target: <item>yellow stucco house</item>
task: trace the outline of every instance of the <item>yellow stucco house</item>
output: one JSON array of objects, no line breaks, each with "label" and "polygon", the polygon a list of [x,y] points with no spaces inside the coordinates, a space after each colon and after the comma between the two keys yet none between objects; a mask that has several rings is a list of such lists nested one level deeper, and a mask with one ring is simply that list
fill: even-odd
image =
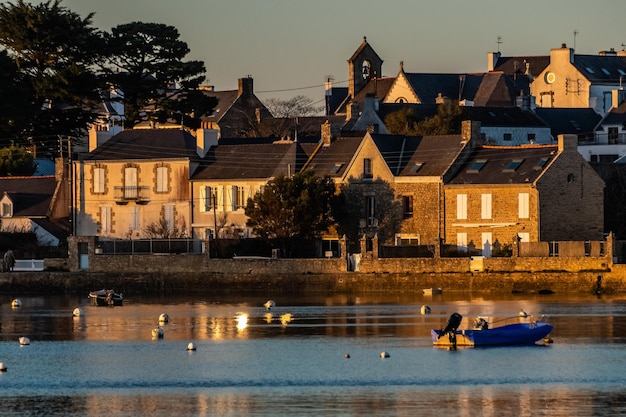
[{"label": "yellow stucco house", "polygon": [[181,129],[135,129],[124,131],[116,135],[82,159],[74,162],[74,218],[76,235],[93,235],[112,238],[141,238],[150,237],[147,228],[160,226],[164,235],[172,237],[191,237],[190,176],[198,167],[210,144],[217,143],[215,135],[203,130],[198,131],[196,137]]}]

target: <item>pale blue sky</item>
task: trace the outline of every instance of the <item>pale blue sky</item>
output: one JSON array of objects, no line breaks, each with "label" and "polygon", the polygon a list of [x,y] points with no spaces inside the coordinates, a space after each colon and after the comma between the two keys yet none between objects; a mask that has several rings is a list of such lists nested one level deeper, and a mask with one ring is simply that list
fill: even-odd
[{"label": "pale blue sky", "polygon": [[402,60],[406,72],[483,72],[487,70],[487,52],[498,50],[497,38],[501,37],[500,50],[504,56],[525,55],[548,55],[551,48],[557,48],[563,43],[575,47],[578,54],[594,54],[610,48],[621,50],[626,42],[626,0],[387,0],[246,0],[63,0],[62,5],[84,16],[95,11],[94,22],[97,27],[108,30],[115,25],[135,21],[164,23],[177,27],[191,51],[189,58],[203,60],[206,66],[208,82],[218,90],[237,89],[237,79],[250,74],[254,79],[254,88],[261,99],[276,97],[284,98],[302,94],[323,101],[325,75],[333,75],[336,86],[345,86],[348,78],[347,61],[365,36],[384,61],[383,76],[395,76]]}]

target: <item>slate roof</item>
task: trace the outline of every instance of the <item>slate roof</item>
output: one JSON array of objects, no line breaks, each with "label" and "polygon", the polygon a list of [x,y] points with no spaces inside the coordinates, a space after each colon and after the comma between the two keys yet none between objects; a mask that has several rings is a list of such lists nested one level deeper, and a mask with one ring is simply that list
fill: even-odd
[{"label": "slate roof", "polygon": [[4,177],[0,178],[0,192],[7,195],[13,201],[13,217],[43,217],[47,216],[56,186],[56,179],[54,175],[49,176],[17,177]]},{"label": "slate roof", "polygon": [[[435,104],[439,94],[444,97],[454,100],[461,100],[466,99],[473,100],[473,93],[468,97],[460,94],[462,79],[462,74],[447,74],[425,73],[406,73],[407,80],[412,87],[422,104]],[[472,79],[466,77],[465,84]]]},{"label": "slate roof", "polygon": [[616,84],[620,82],[620,77],[626,76],[626,56],[587,55],[574,55],[574,65],[587,79],[593,83],[603,83]]},{"label": "slate roof", "polygon": [[525,95],[529,95],[530,91],[530,81],[528,77],[512,77],[500,72],[492,72],[484,74],[481,78],[480,84],[474,95],[473,101],[475,106],[488,107],[486,106],[497,107],[511,107],[515,106],[516,97],[521,94]]},{"label": "slate roof", "polygon": [[609,124],[611,125],[622,124],[626,122],[626,101],[624,101],[616,108],[611,109],[605,116],[606,117],[602,120],[602,124]]},{"label": "slate roof", "polygon": [[344,175],[351,160],[364,138],[362,133],[357,136],[342,136],[334,139],[329,146],[320,147],[311,160],[305,165],[304,169],[312,169],[317,175],[322,176],[328,175],[334,178],[340,178]]},{"label": "slate roof", "polygon": [[[527,184],[535,182],[548,166],[557,154],[558,145],[523,145],[521,146],[485,146],[475,148],[466,162],[462,164],[454,176],[450,179],[449,184]],[[470,168],[477,168],[474,164],[478,161],[485,161],[481,168],[477,170]],[[510,164],[514,161],[521,161],[515,169],[511,169]]]},{"label": "slate roof", "polygon": [[376,78],[372,77],[368,82],[353,98],[346,96],[337,108],[336,113],[347,113],[347,107],[350,102],[355,102],[362,111],[364,103],[366,97],[377,97],[381,103],[395,81],[396,77],[382,77]]},{"label": "slate roof", "polygon": [[550,127],[552,136],[556,138],[559,134],[574,134],[578,135],[587,134],[591,134],[598,123],[601,119],[600,115],[590,108],[545,108],[539,107],[535,109],[535,114]]},{"label": "slate roof", "polygon": [[525,111],[517,107],[462,107],[463,119],[466,120],[481,121],[481,126],[490,127],[548,127],[547,124],[530,111]]},{"label": "slate roof", "polygon": [[192,160],[200,159],[197,152],[196,138],[186,131],[179,129],[132,129],[122,131],[88,154],[84,159],[91,160],[147,159],[188,158]]},{"label": "slate roof", "polygon": [[453,163],[465,145],[461,140],[461,135],[451,135],[416,137],[407,137],[396,135],[381,135],[373,134],[372,138],[394,176],[415,176],[428,177],[433,176],[442,177]]},{"label": "slate roof", "polygon": [[238,98],[239,92],[238,90],[216,91],[207,91],[203,90],[205,95],[217,98],[218,102],[214,109],[213,113],[210,115],[204,116],[201,118],[203,121],[212,122],[218,123],[221,119],[228,111],[232,106]]},{"label": "slate roof", "polygon": [[537,76],[546,69],[550,62],[550,55],[545,56],[526,56],[504,57],[500,57],[494,66],[494,70],[503,72],[505,74],[512,76],[525,74],[526,70],[526,64],[529,63],[529,71],[532,76]]},{"label": "slate roof", "polygon": [[224,144],[220,141],[220,145],[212,147],[202,161],[201,166],[192,177],[191,180],[205,180],[226,179],[230,180],[245,179],[262,179],[274,177],[278,175],[298,172],[313,151],[319,145],[294,142],[256,143],[240,144]]}]

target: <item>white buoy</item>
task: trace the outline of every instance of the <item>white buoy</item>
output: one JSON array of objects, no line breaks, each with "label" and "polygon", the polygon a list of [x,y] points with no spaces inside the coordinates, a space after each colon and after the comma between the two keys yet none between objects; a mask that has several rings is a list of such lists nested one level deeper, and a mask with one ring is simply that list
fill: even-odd
[{"label": "white buoy", "polygon": [[82,309],[77,307],[73,311],[73,316],[76,317],[80,317],[84,314]]},{"label": "white buoy", "polygon": [[158,338],[160,339],[164,337],[164,332],[163,328],[159,326],[159,327],[153,329],[152,332],[152,337],[154,338]]},{"label": "white buoy", "polygon": [[17,340],[19,340],[20,345],[30,345],[30,339],[27,337],[21,337]]},{"label": "white buoy", "polygon": [[169,321],[169,315],[165,313],[164,313],[159,316],[159,322],[162,323],[168,323]]},{"label": "white buoy", "polygon": [[383,358],[389,358],[390,356],[388,352],[383,351],[383,352],[380,353],[380,357]]},{"label": "white buoy", "polygon": [[17,298],[12,300],[11,305],[13,308],[17,308],[22,306],[22,301],[19,299]]},{"label": "white buoy", "polygon": [[0,363],[0,372],[5,372],[7,371],[7,367],[1,362]]},{"label": "white buoy", "polygon": [[431,313],[431,309],[430,307],[426,305],[422,305],[420,310],[422,315],[426,314],[430,314]]},{"label": "white buoy", "polygon": [[190,351],[196,351],[196,347],[194,343],[192,342],[190,342],[187,347],[187,350]]},{"label": "white buoy", "polygon": [[268,310],[269,310],[275,306],[276,305],[274,300],[269,300],[264,303],[264,307]]}]

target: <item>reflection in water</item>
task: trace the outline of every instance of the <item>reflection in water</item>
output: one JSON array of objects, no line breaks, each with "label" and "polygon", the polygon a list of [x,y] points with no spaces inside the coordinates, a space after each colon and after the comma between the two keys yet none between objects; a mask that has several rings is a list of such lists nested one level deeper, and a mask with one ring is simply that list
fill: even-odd
[{"label": "reflection in water", "polygon": [[[150,415],[154,416],[197,415],[294,417],[328,415],[360,416],[441,415],[469,416],[532,415],[571,416],[614,415],[626,412],[626,377],[622,346],[626,341],[626,300],[618,298],[536,296],[479,296],[468,294],[444,294],[427,298],[432,314],[422,315],[419,308],[426,302],[422,295],[401,296],[343,296],[278,299],[269,313],[260,297],[129,298],[123,307],[91,307],[85,297],[22,297],[22,308],[11,309],[10,298],[0,299],[0,359],[10,370],[0,374],[0,401],[3,415]],[[537,318],[542,315],[556,327],[551,336],[556,342],[549,346],[446,350],[432,349],[429,329],[442,327],[453,312],[463,314],[466,326],[478,315],[495,320],[518,316],[520,308]],[[157,318],[165,309],[171,320],[161,324],[167,335],[160,343],[150,343],[150,330],[160,325]],[[21,349],[16,340],[21,336],[30,337],[32,344]],[[79,306],[85,314],[74,318],[72,311]],[[391,352],[390,359],[380,360],[379,352]],[[198,350],[190,352],[185,348],[191,340]]]}]

